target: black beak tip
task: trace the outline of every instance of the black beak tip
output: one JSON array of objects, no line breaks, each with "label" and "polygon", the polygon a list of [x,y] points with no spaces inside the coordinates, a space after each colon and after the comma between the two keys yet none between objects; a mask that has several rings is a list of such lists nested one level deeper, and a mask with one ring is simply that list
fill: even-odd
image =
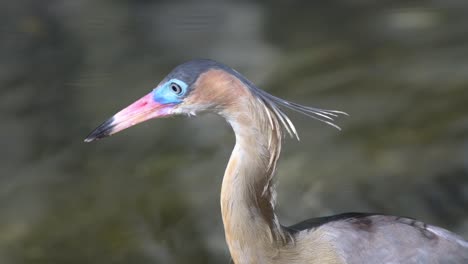
[{"label": "black beak tip", "polygon": [[96,137],[94,137],[90,135],[91,136],[89,136],[83,140],[85,141],[84,142],[88,143],[99,139]]},{"label": "black beak tip", "polygon": [[113,121],[114,123],[114,118],[111,118],[99,126],[87,136],[84,140],[84,142],[90,142],[106,137],[110,135],[114,126]]}]

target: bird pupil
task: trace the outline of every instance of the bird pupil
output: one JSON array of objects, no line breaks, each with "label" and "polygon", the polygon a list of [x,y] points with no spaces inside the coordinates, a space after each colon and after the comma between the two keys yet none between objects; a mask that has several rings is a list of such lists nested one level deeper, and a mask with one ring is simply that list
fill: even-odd
[{"label": "bird pupil", "polygon": [[172,90],[176,93],[179,94],[181,91],[181,87],[178,85],[174,83],[171,85]]}]

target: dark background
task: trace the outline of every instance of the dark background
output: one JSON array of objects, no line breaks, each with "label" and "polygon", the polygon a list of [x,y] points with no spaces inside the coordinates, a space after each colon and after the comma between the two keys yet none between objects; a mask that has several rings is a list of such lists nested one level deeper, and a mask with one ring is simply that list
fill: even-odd
[{"label": "dark background", "polygon": [[410,216],[444,227],[468,237],[468,2],[464,0],[403,1],[336,0],[332,1],[165,1],[23,0],[0,1],[0,263],[45,263],[229,263],[229,254],[225,244],[219,206],[219,191],[223,174],[234,140],[231,130],[221,118],[211,115],[188,119],[183,117],[150,121],[108,139],[90,144],[83,143],[84,137],[96,126],[122,108],[147,93],[176,65],[193,58],[211,58],[236,68],[260,87],[279,97],[312,106],[347,111],[351,117],[340,118],[341,132],[306,117],[290,114],[301,136],[300,143],[287,138],[279,166],[278,213],[283,224],[288,225],[310,217],[350,211],[365,211]]}]

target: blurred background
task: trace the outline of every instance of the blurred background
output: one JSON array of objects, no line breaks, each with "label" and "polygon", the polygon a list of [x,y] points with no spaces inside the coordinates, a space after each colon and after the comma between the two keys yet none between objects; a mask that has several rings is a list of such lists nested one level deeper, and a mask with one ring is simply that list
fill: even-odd
[{"label": "blurred background", "polygon": [[338,119],[342,132],[305,117],[290,113],[302,138],[300,142],[287,138],[278,171],[278,213],[285,226],[310,217],[353,211],[377,212],[414,217],[447,228],[468,238],[468,75],[468,2],[463,0],[403,1],[336,0],[330,1],[163,1],[19,0],[0,1],[0,263],[20,264],[25,263],[229,263],[229,253],[225,244],[219,205],[219,195],[223,172],[234,143],[234,137],[229,126],[219,117],[208,115],[190,119],[182,117],[151,121],[99,142],[84,144],[83,139],[95,127],[119,110],[150,91],[177,64],[195,58],[211,58],[235,68],[260,87],[277,96],[307,105],[346,111],[351,116]]}]

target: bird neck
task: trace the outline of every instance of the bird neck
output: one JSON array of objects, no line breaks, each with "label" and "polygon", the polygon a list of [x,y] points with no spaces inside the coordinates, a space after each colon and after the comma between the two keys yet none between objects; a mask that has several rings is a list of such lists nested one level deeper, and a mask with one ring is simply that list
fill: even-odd
[{"label": "bird neck", "polygon": [[[221,206],[226,238],[230,251],[235,263],[258,263],[254,260],[262,259],[269,256],[257,256],[261,254],[276,254],[275,249],[286,243],[288,238],[281,226],[274,212],[275,200],[275,194],[273,178],[281,147],[281,128],[279,123],[276,119],[272,119],[265,111],[269,111],[262,102],[251,96],[251,98],[242,98],[230,107],[238,107],[229,113],[237,113],[233,115],[224,114],[236,134],[236,143],[225,172],[222,185],[221,198]],[[240,108],[248,110],[240,111]]]}]

